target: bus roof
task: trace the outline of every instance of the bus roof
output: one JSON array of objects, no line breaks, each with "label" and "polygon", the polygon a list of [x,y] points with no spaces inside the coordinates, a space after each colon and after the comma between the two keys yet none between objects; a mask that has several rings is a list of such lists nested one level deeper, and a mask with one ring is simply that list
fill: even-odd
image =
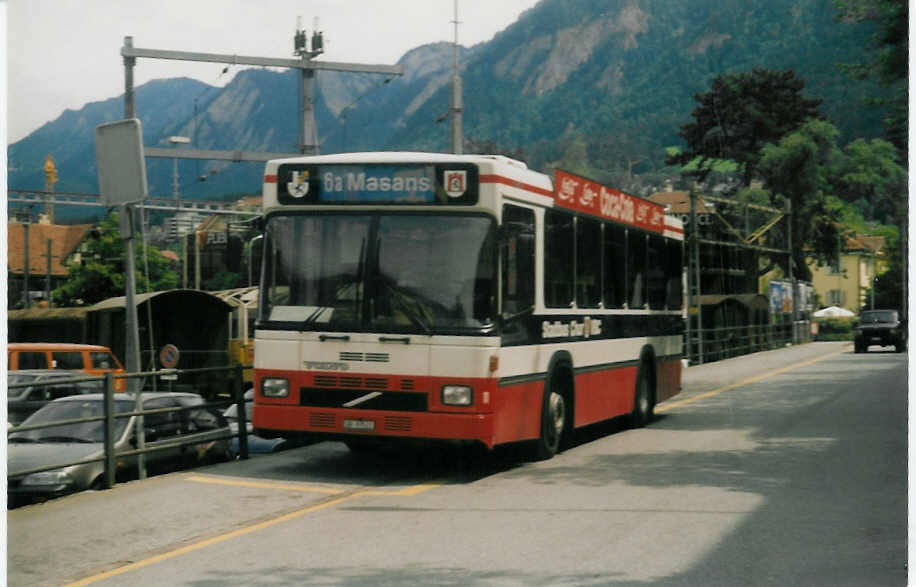
[{"label": "bus roof", "polygon": [[423,162],[478,162],[485,161],[502,163],[515,166],[521,169],[528,169],[527,165],[523,162],[499,155],[463,154],[462,155],[442,153],[397,151],[380,151],[374,152],[340,153],[336,154],[305,156],[271,160],[268,165],[272,164],[276,166],[287,163],[400,163]]},{"label": "bus roof", "polygon": [[281,166],[312,165],[433,164],[441,167],[451,164],[476,164],[480,169],[479,183],[496,183],[506,188],[504,195],[534,202],[546,207],[557,206],[593,215],[683,240],[683,226],[679,219],[666,215],[664,207],[565,171],[557,170],[555,178],[528,168],[524,162],[499,155],[434,153],[425,152],[381,151],[291,157],[268,161],[265,167],[264,184],[264,205],[269,208],[277,203],[277,190]]},{"label": "bus roof", "polygon": [[446,167],[451,164],[475,164],[480,170],[480,182],[485,183],[498,183],[508,187],[510,192],[517,191],[527,196],[552,198],[553,184],[550,177],[542,173],[529,169],[524,162],[499,155],[465,154],[461,155],[440,153],[383,151],[375,152],[348,153],[295,157],[267,161],[264,174],[264,207],[269,208],[276,204],[278,178],[282,166],[316,165],[430,164],[439,167]]}]

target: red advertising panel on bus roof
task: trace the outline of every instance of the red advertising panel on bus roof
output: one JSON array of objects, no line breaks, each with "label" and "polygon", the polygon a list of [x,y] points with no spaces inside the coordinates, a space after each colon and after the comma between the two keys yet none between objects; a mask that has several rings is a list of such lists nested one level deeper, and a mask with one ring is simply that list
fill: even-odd
[{"label": "red advertising panel on bus roof", "polygon": [[665,211],[663,206],[625,193],[579,176],[560,170],[555,170],[553,199],[558,206],[608,219],[657,233],[663,233],[665,229]]}]

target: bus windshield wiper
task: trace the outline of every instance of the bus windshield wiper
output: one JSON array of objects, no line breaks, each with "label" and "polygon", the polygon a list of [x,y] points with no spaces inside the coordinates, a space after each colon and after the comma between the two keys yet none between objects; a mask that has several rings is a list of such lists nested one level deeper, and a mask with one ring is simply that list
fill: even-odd
[{"label": "bus windshield wiper", "polygon": [[426,335],[431,335],[432,331],[431,327],[426,322],[421,312],[417,309],[407,305],[404,309],[408,317],[412,321],[422,329]]},{"label": "bus windshield wiper", "polygon": [[407,318],[413,323],[421,328],[426,335],[432,335],[432,330],[425,317],[417,301],[410,295],[403,292],[393,285],[384,281],[382,282],[388,291],[388,297]]}]

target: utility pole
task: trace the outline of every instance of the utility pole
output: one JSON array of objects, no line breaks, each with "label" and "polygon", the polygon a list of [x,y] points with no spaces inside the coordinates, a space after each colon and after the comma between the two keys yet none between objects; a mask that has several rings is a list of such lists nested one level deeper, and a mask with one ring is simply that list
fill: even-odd
[{"label": "utility pole", "polygon": [[51,306],[51,298],[52,260],[52,239],[48,238],[46,241],[47,250],[46,259],[46,272],[45,295],[45,300],[49,309]]},{"label": "utility pole", "polygon": [[463,140],[462,117],[463,108],[462,103],[462,82],[459,71],[459,56],[458,33],[458,26],[460,22],[458,19],[458,0],[454,0],[454,17],[453,21],[454,27],[454,56],[450,111],[451,117],[451,147],[454,154],[463,154]]},{"label": "utility pole", "polygon": [[23,305],[25,309],[29,309],[30,305],[29,287],[30,273],[30,250],[29,246],[30,236],[30,228],[31,218],[27,218],[25,223],[23,224],[24,244],[24,264],[23,287]]},{"label": "utility pole", "polygon": [[[294,40],[294,46],[297,50],[297,59],[276,58],[135,48],[132,37],[126,36],[121,51],[125,67],[125,118],[135,118],[133,82],[133,70],[137,57],[219,63],[228,64],[294,68],[302,71],[301,81],[303,98],[299,144],[300,153],[317,154],[319,149],[314,114],[314,101],[312,89],[315,72],[319,70],[396,75],[403,75],[403,67],[399,65],[374,65],[320,61],[313,58],[323,53],[323,32],[313,31],[310,51],[306,45],[306,31],[297,29]],[[170,158],[177,157],[191,159],[223,159],[235,161],[260,161],[290,155],[280,154],[249,153],[242,151],[200,151],[196,149],[184,149],[177,155],[173,149],[151,147],[145,150],[145,156]]]},{"label": "utility pole", "polygon": [[[694,299],[696,310],[695,347],[691,349],[696,351],[698,365],[704,363],[702,308],[701,297],[702,293],[701,282],[699,242],[700,238],[696,213],[697,197],[695,191],[695,185],[692,185],[689,192],[690,204],[689,231],[688,235],[690,260],[688,264],[688,276],[691,277],[692,268],[692,282],[688,287],[688,294]],[[690,321],[689,315],[691,306],[688,301],[688,324]]]},{"label": "utility pole", "polygon": [[[300,112],[300,132],[298,149],[302,154],[313,155],[318,154],[319,145],[314,115],[314,99],[313,95],[314,75],[314,70],[307,68],[300,68],[302,102]],[[317,18],[316,20],[311,39],[311,51],[306,32],[301,26],[301,17],[297,17],[297,25],[294,37],[294,54],[300,58],[304,63],[309,63],[314,58],[323,53],[323,33],[318,31]]]},{"label": "utility pole", "polygon": [[785,212],[787,220],[788,261],[788,277],[790,282],[792,299],[791,318],[791,335],[792,344],[796,344],[796,316],[797,286],[794,274],[794,257],[792,233],[792,228],[793,222],[792,213],[791,200],[787,200],[785,206]]}]

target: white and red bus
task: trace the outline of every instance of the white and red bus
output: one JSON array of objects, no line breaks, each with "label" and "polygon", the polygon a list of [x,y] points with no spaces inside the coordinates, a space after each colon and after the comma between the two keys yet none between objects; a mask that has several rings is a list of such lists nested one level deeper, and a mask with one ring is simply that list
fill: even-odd
[{"label": "white and red bus", "polygon": [[530,440],[540,458],[549,458],[569,440],[574,429],[626,414],[639,426],[651,420],[654,405],[678,393],[681,384],[683,227],[658,205],[559,170],[553,178],[528,169],[524,163],[498,156],[382,152],[289,158],[267,162],[264,183],[265,239],[258,321],[255,334],[255,400],[253,422],[258,434],[266,436],[310,435],[342,440],[355,450],[376,440],[400,438],[475,441],[487,447]]}]

